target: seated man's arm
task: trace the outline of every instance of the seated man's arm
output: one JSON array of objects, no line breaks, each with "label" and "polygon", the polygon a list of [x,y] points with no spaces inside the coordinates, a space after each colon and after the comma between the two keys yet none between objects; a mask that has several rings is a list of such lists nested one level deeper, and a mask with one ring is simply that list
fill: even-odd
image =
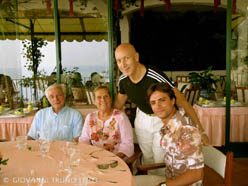
[{"label": "seated man's arm", "polygon": [[31,127],[29,130],[28,135],[27,133],[28,139],[29,140],[34,140],[39,138],[40,136],[39,137],[40,131],[40,126],[41,120],[40,116],[41,118],[40,112],[37,112],[34,117]]},{"label": "seated man's arm", "polygon": [[74,123],[73,128],[73,140],[74,142],[78,142],[80,136],[82,132],[83,124],[83,120],[82,116],[80,112],[77,112],[77,114],[75,114],[75,117],[73,123]]},{"label": "seated man's arm", "polygon": [[122,158],[128,157],[130,157],[132,156],[134,152],[133,135],[133,130],[130,122],[126,114],[122,112],[121,112],[120,116],[120,121],[118,121],[119,126],[120,130],[120,136],[121,140],[119,148],[119,153],[118,151],[117,155]]},{"label": "seated man's arm", "polygon": [[[186,99],[182,93],[176,88],[174,88],[174,92],[176,97],[176,103],[179,107],[183,107],[186,113],[190,118],[193,122],[194,123],[198,126],[195,126],[202,132],[204,132],[204,129],[201,124],[196,113],[191,105]],[[209,143],[209,142],[208,138],[206,134],[202,134],[202,138],[205,145],[208,145]]]},{"label": "seated man's arm", "polygon": [[199,169],[194,169],[186,171],[185,173],[179,176],[174,179],[166,179],[166,185],[169,186],[187,186],[198,181],[203,179],[204,172],[203,169],[205,168],[201,168]]},{"label": "seated man's arm", "polygon": [[88,114],[85,120],[82,131],[81,135],[78,140],[80,143],[91,144],[90,128],[89,124],[90,114]]},{"label": "seated man's arm", "polygon": [[118,93],[116,97],[115,98],[114,107],[120,110],[122,110],[124,105],[125,105],[125,103],[127,100],[128,96],[127,95]]}]

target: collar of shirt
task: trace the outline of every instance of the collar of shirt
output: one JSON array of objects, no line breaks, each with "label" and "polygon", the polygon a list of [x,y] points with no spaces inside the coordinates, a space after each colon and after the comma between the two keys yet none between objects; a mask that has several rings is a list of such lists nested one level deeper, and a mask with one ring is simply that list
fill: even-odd
[{"label": "collar of shirt", "polygon": [[62,114],[69,108],[66,106],[64,106],[60,112],[58,114],[54,112],[52,107],[49,108],[49,113],[53,116],[57,116]]},{"label": "collar of shirt", "polygon": [[179,126],[180,128],[181,123],[181,122],[182,121],[178,120],[178,116],[179,118],[181,114],[179,114],[181,113],[177,111],[168,122],[167,125],[163,126],[161,130],[161,131],[163,134],[164,135],[169,133],[172,134],[178,129]]}]

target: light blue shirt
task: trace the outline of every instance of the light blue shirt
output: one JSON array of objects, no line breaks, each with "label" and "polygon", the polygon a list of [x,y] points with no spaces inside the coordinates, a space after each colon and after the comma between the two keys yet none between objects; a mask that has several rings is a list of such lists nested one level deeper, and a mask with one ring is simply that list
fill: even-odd
[{"label": "light blue shirt", "polygon": [[46,108],[41,110],[37,112],[32,123],[32,125],[28,133],[28,136],[32,137],[33,139],[42,138],[40,139],[45,139],[53,141],[55,140],[66,141],[71,141],[77,137],[81,135],[83,124],[83,119],[80,112],[74,109],[73,109],[66,106],[57,114],[53,111],[52,107]]}]

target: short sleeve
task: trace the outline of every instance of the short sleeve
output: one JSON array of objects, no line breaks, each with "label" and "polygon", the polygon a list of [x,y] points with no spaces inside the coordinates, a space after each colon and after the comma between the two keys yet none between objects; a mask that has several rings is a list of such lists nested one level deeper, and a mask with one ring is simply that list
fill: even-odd
[{"label": "short sleeve", "polygon": [[75,110],[75,115],[73,121],[74,125],[73,123],[73,139],[74,139],[80,136],[82,131],[83,125],[83,119],[81,115],[78,111]]},{"label": "short sleeve", "polygon": [[83,127],[81,136],[79,137],[79,141],[80,143],[91,144],[90,141],[91,141],[90,134],[90,130],[89,123],[90,119],[90,115],[89,113],[86,117]]}]

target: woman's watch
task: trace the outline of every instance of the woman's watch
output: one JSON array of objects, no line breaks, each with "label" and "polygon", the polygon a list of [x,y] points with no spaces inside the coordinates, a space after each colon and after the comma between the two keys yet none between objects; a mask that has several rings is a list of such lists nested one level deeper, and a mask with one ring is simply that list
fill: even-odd
[{"label": "woman's watch", "polygon": [[166,182],[162,182],[158,185],[162,186],[166,186]]}]

